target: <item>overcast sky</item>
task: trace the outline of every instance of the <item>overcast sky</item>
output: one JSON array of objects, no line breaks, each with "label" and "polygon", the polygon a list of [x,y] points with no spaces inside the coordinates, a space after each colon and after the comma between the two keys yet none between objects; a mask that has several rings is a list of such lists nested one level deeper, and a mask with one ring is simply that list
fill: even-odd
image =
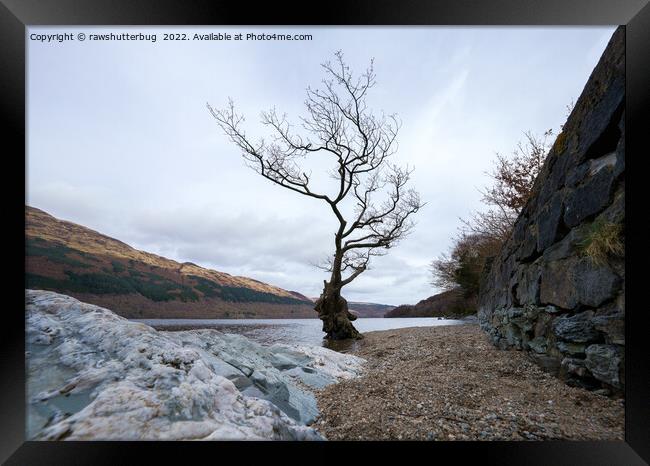
[{"label": "overcast sky", "polygon": [[[341,49],[353,71],[362,71],[374,56],[377,82],[367,99],[371,109],[398,114],[403,122],[394,162],[415,167],[411,185],[427,204],[417,215],[415,230],[385,257],[374,258],[370,269],[343,290],[348,300],[410,305],[437,292],[430,284],[429,261],[448,250],[461,218],[481,207],[479,188],[485,185],[496,152],[510,153],[527,129],[539,134],[564,123],[567,105],[577,99],[615,27],[545,28],[327,27],[265,28],[236,27],[164,28],[29,28],[28,34],[127,32],[158,33],[157,41],[91,41],[41,42],[28,40],[28,112],[27,203],[62,219],[85,225],[143,250],[233,274],[247,276],[311,296],[319,295],[326,273],[311,266],[332,252],[336,221],[324,203],[280,188],[251,171],[206,110],[206,102],[222,108],[231,96],[246,119],[248,135],[263,136],[259,124],[259,112],[275,106],[293,119],[302,113],[306,86],[318,86],[323,75],[319,64],[333,57],[334,51]],[[312,34],[312,41],[162,41],[163,32],[203,33],[207,32]]]}]

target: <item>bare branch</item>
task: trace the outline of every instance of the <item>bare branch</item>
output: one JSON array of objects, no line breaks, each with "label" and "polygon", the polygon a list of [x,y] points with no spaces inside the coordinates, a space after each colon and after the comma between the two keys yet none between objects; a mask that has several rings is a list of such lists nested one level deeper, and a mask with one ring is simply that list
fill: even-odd
[{"label": "bare branch", "polygon": [[[339,288],[349,283],[368,268],[371,257],[383,254],[411,231],[414,225],[412,217],[424,205],[416,192],[406,187],[413,170],[388,163],[398,149],[397,138],[401,123],[396,115],[374,114],[369,109],[366,101],[369,90],[376,85],[373,59],[363,74],[355,77],[339,52],[335,53],[334,60],[323,64],[325,77],[320,88],[307,87],[305,104],[306,113],[298,119],[299,125],[292,125],[285,114],[281,114],[274,108],[261,113],[261,122],[272,134],[254,144],[246,135],[243,129],[244,117],[236,113],[232,99],[225,109],[220,110],[207,106],[218,125],[241,152],[246,164],[259,174],[276,184],[300,194],[326,201],[339,222],[339,226],[335,234],[335,252],[324,264],[313,264],[332,273],[331,282]],[[301,168],[300,160],[316,154],[330,156],[333,166],[329,173],[337,182],[336,193],[315,193],[310,186],[312,175]],[[354,218],[349,222],[343,215],[339,204],[349,199],[354,205]],[[377,203],[373,198],[385,193],[385,201]],[[349,273],[346,279],[341,276],[343,272]]]}]

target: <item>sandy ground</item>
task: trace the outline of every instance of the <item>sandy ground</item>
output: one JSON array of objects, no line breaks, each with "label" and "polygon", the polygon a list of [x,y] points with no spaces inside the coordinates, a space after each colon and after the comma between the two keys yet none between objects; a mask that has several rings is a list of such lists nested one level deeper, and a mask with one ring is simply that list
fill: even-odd
[{"label": "sandy ground", "polygon": [[578,388],[570,387],[553,376],[542,371],[521,352],[496,350],[476,324],[471,325],[401,329],[367,333],[351,353],[367,359],[365,376],[327,387],[316,393],[321,414],[313,426],[330,440],[545,440],[549,439],[586,440],[624,440],[624,401],[612,399]]}]

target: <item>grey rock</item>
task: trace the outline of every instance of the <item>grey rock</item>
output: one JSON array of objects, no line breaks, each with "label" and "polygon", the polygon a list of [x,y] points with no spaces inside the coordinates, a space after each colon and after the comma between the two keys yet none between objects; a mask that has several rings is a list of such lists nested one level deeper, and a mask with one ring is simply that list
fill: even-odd
[{"label": "grey rock", "polygon": [[538,217],[537,248],[538,251],[543,251],[555,242],[563,211],[563,192],[556,192],[546,206],[543,208]]},{"label": "grey rock", "polygon": [[594,327],[605,335],[605,339],[606,343],[624,345],[625,343],[625,329],[624,314],[620,312],[619,313],[607,315],[600,315],[593,318],[592,322]]},{"label": "grey rock", "polygon": [[565,202],[564,223],[569,227],[577,226],[580,222],[604,209],[609,203],[615,177],[612,167],[605,167],[587,180],[568,195]]},{"label": "grey rock", "polygon": [[544,311],[549,314],[556,314],[562,311],[555,306],[549,305],[543,308]]},{"label": "grey rock", "polygon": [[594,307],[598,307],[604,302],[614,297],[619,288],[620,279],[609,267],[594,265],[589,258],[583,258],[575,264],[573,271],[573,283],[576,289],[578,302],[587,306]]},{"label": "grey rock", "polygon": [[623,348],[617,345],[594,344],[587,347],[585,351],[586,357],[585,366],[595,378],[612,386],[617,388],[621,388],[620,373],[623,367],[624,359],[624,353]]},{"label": "grey rock", "polygon": [[565,260],[548,262],[543,264],[541,269],[540,294],[540,300],[542,304],[550,304],[567,310],[572,309],[578,304],[578,294],[573,282],[572,270],[577,260],[576,258],[570,258]]},{"label": "grey rock", "polygon": [[574,187],[583,181],[588,175],[590,167],[590,163],[588,161],[583,163],[572,168],[569,172],[566,177],[566,181],[565,185],[568,187]]},{"label": "grey rock", "polygon": [[597,99],[592,99],[589,118],[583,119],[580,123],[581,137],[576,151],[581,157],[580,161],[601,156],[607,151],[603,148],[602,137],[605,132],[617,126],[624,103],[625,91],[624,60],[616,64],[620,67],[616,71],[610,70],[609,76],[597,78],[592,75],[592,79],[599,79],[603,81],[594,84],[605,88],[606,92],[602,93],[597,89],[591,89],[591,96],[601,94]]},{"label": "grey rock", "polygon": [[519,327],[512,325],[507,325],[504,332],[506,340],[509,346],[514,347],[518,349],[522,347],[523,339],[522,333]]},{"label": "grey rock", "polygon": [[624,111],[619,124],[619,128],[622,132],[622,134],[616,149],[616,164],[614,168],[614,176],[617,177],[624,172],[625,168],[625,132],[624,125],[625,113]]},{"label": "grey rock", "polygon": [[593,311],[586,311],[569,317],[561,316],[555,319],[552,324],[553,332],[558,339],[564,340],[569,342],[580,343],[595,341],[599,338],[599,333],[594,327],[592,321],[593,315]]},{"label": "grey rock", "polygon": [[599,172],[601,169],[608,168],[613,169],[616,164],[617,160],[617,154],[615,151],[607,154],[599,158],[590,160],[589,163],[589,176],[592,176]]},{"label": "grey rock", "polygon": [[537,353],[542,354],[546,353],[547,351],[548,342],[546,338],[542,337],[535,337],[534,339],[530,340],[527,344],[530,349]]},{"label": "grey rock", "polygon": [[553,318],[551,314],[547,313],[545,308],[541,308],[540,312],[537,317],[533,330],[533,336],[536,337],[544,336],[546,339],[549,333],[549,325]]},{"label": "grey rock", "polygon": [[606,221],[611,223],[620,224],[624,222],[625,218],[625,192],[624,187],[620,187],[614,195],[612,203],[597,217],[601,218]]},{"label": "grey rock", "polygon": [[518,251],[516,258],[521,261],[526,261],[530,259],[537,251],[538,238],[536,233],[533,229],[529,228],[523,241]]},{"label": "grey rock", "polygon": [[584,356],[586,347],[584,343],[578,343],[559,341],[556,344],[557,349],[563,354],[567,354],[573,356]]},{"label": "grey rock", "polygon": [[548,180],[546,184],[549,190],[557,191],[563,188],[567,174],[567,168],[573,165],[574,161],[567,146],[563,149],[565,150],[554,153],[553,161],[554,161]]},{"label": "grey rock", "polygon": [[539,282],[541,274],[541,271],[538,265],[534,263],[528,266],[521,266],[519,269],[515,278],[516,282],[516,298],[521,305],[537,304],[537,298],[539,291]]},{"label": "grey rock", "polygon": [[545,250],[543,254],[543,259],[548,262],[567,258],[576,254],[576,246],[584,239],[584,230],[578,227],[573,229],[559,241],[554,244]]},{"label": "grey rock", "polygon": [[576,256],[563,260],[550,262],[543,265],[541,274],[540,295],[540,301],[544,304],[551,304],[568,310],[574,308],[579,304],[594,307],[613,297],[619,288],[620,278],[608,267],[593,264],[589,258]]},{"label": "grey rock", "polygon": [[[66,439],[118,440],[251,439],[316,440],[322,438],[317,432],[305,425],[318,414],[314,395],[303,387],[331,383],[361,374],[361,359],[318,347],[279,345],[264,347],[241,336],[224,334],[215,330],[199,330],[176,332],[159,332],[144,324],[128,321],[103,308],[83,303],[71,297],[51,292],[26,290],[26,336],[28,355],[27,393],[28,397],[28,437],[47,440]],[[279,361],[286,365],[290,360],[297,365],[289,370],[281,370],[274,366]],[[289,372],[300,367],[300,373]]]},{"label": "grey rock", "polygon": [[565,375],[569,376],[571,375],[579,377],[583,377],[587,376],[587,370],[584,359],[569,357],[565,357],[561,362],[561,370]]}]

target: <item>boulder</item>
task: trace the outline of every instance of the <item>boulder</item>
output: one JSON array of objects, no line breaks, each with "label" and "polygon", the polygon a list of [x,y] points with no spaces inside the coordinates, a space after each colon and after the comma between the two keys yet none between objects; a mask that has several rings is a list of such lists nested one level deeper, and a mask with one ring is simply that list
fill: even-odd
[{"label": "boulder", "polygon": [[563,212],[563,192],[560,191],[555,193],[551,199],[544,207],[539,214],[537,224],[538,229],[537,238],[537,251],[543,251],[554,243],[558,234]]},{"label": "boulder", "polygon": [[585,351],[586,356],[585,363],[586,367],[596,379],[616,388],[621,388],[621,384],[620,371],[623,366],[624,351],[622,347],[618,345],[596,344],[587,347]]},{"label": "boulder", "polygon": [[362,359],[321,348],[281,345],[265,347],[238,335],[229,335],[213,330],[159,332],[143,324],[129,321],[108,310],[53,292],[26,290],[27,394],[27,434],[30,439],[57,440],[223,440],[244,439],[317,440],[323,437],[306,425],[318,415],[316,400],[306,386],[318,387],[361,374]]},{"label": "boulder", "polygon": [[564,260],[554,261],[543,264],[541,273],[540,294],[540,299],[543,304],[550,304],[566,309],[573,309],[579,304],[591,307],[596,307],[615,296],[620,288],[620,279],[612,269],[606,265],[596,265],[587,257],[575,256]]},{"label": "boulder", "polygon": [[540,287],[540,303],[546,305],[553,305],[567,310],[572,309],[578,304],[578,296],[573,281],[572,271],[577,259],[571,258],[566,260],[554,261],[543,263],[541,268]]},{"label": "boulder", "polygon": [[579,186],[568,195],[565,201],[564,222],[566,226],[571,227],[576,226],[589,217],[603,210],[609,203],[613,185],[615,178],[614,170],[611,166],[607,166],[596,173]]},{"label": "boulder", "polygon": [[625,341],[625,329],[624,314],[620,312],[607,315],[598,315],[593,318],[592,323],[595,328],[604,334],[606,343],[620,345],[624,345]]},{"label": "boulder", "polygon": [[567,354],[573,356],[584,356],[586,347],[584,343],[578,343],[559,341],[556,344],[557,349],[563,354]]},{"label": "boulder", "polygon": [[541,354],[545,354],[547,352],[548,342],[546,338],[542,337],[536,337],[531,340],[527,342],[527,346],[532,350],[537,353]]},{"label": "boulder", "polygon": [[564,357],[561,362],[561,371],[566,375],[571,375],[583,378],[588,376],[588,372],[585,363],[584,359],[582,359],[571,357]]},{"label": "boulder", "polygon": [[553,332],[558,339],[574,343],[583,343],[595,341],[599,338],[599,333],[594,327],[592,321],[593,315],[593,311],[586,311],[569,317],[561,316],[553,320],[552,327]]}]

